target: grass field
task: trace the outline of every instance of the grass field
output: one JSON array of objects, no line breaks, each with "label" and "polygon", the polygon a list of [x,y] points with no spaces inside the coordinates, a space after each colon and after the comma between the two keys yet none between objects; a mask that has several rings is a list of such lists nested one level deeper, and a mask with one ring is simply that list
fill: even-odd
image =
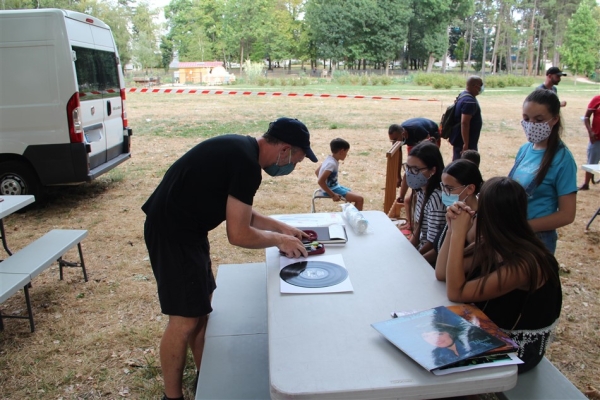
[{"label": "grass field", "polygon": [[[330,85],[323,83],[301,87],[273,88],[232,86],[234,90],[373,95],[423,99],[398,101],[362,99],[303,98],[180,94],[129,94],[127,104],[130,124],[134,130],[131,160],[92,183],[74,187],[51,189],[49,202],[41,208],[8,217],[5,222],[9,244],[15,251],[54,227],[90,230],[82,246],[91,281],[85,284],[78,270],[67,271],[66,281],[59,281],[57,266],[46,271],[34,280],[31,292],[37,331],[31,335],[27,321],[6,320],[4,332],[0,332],[0,399],[157,399],[163,391],[157,347],[167,319],[160,314],[154,281],[143,239],[141,206],[158,184],[167,168],[186,151],[205,138],[230,132],[258,136],[265,132],[269,121],[281,116],[295,117],[306,123],[311,132],[312,146],[320,159],[328,154],[328,141],[339,136],[351,142],[350,157],[340,166],[340,182],[365,195],[365,210],[382,210],[388,126],[418,115],[436,120],[461,89],[439,90],[407,85],[376,87]],[[593,223],[588,233],[583,232],[586,223],[599,205],[600,184],[578,194],[576,222],[559,230],[557,257],[561,266],[564,298],[563,312],[554,343],[546,355],[582,391],[599,386],[600,310],[600,220]],[[532,88],[487,89],[479,98],[485,123],[480,144],[483,178],[507,174],[524,137],[520,124],[522,101]],[[289,176],[274,179],[266,175],[255,199],[255,208],[266,214],[310,212],[310,197],[316,186],[315,165],[306,160]],[[600,93],[600,86],[564,80],[559,87],[559,96],[569,104],[563,111],[565,130],[564,139],[579,165],[586,162],[587,135],[580,119],[591,97]],[[210,233],[213,265],[216,273],[220,264],[264,261],[264,251],[236,248],[228,244],[223,224]],[[17,294],[0,306],[1,312],[8,314],[25,312],[23,294]],[[186,395],[191,397],[194,374],[190,364],[185,377]],[[322,199],[318,204],[318,211],[339,211],[339,205]],[[451,161],[451,147],[445,141],[441,148],[446,162]],[[578,172],[578,183],[583,182],[583,171]]]}]

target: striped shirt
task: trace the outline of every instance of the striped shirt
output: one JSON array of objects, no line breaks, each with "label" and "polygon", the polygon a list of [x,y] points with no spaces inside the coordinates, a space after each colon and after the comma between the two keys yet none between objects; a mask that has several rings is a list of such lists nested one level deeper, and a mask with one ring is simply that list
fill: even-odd
[{"label": "striped shirt", "polygon": [[[446,211],[446,206],[441,202],[441,189],[435,189],[425,205],[424,217],[421,223],[419,249],[427,242],[434,242],[439,232],[444,228],[446,221],[445,217]],[[425,195],[425,191],[417,191],[417,200],[415,208],[415,216],[414,221],[418,222],[420,219],[421,211]]]}]

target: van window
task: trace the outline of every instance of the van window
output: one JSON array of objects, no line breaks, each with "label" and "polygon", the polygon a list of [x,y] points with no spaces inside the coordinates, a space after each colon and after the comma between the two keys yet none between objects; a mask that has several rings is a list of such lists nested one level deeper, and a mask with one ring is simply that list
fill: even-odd
[{"label": "van window", "polygon": [[120,88],[117,59],[115,53],[112,52],[73,46],[73,50],[76,56],[75,66],[79,91],[82,100],[116,97],[120,97]]}]

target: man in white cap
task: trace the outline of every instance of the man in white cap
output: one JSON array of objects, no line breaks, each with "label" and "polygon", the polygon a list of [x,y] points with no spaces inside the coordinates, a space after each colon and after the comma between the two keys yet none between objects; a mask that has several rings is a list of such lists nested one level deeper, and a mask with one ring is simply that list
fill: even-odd
[{"label": "man in white cap", "polygon": [[[557,90],[556,86],[560,83],[562,76],[567,76],[567,74],[563,72],[557,67],[550,67],[546,72],[546,78],[544,82],[537,89],[543,89],[550,90],[557,94]],[[566,101],[561,101],[560,104],[561,107],[566,107]]]},{"label": "man in white cap", "polygon": [[199,371],[204,345],[205,328],[211,308],[211,298],[216,285],[211,266],[208,233],[224,221],[229,242],[237,246],[254,249],[275,246],[288,257],[308,256],[301,239],[306,235],[302,231],[259,213],[252,209],[254,196],[260,185],[263,171],[272,176],[288,175],[305,157],[316,163],[317,159],[310,147],[310,134],[305,125],[296,119],[280,118],[270,124],[267,132],[260,138],[237,135],[224,135],[205,140],[187,152],[169,168],[160,184],[142,207],[146,215],[144,235],[157,285],[161,311],[170,317],[160,344],[160,358],[165,388],[164,399],[183,399],[182,380],[188,344],[191,349],[197,369]]}]

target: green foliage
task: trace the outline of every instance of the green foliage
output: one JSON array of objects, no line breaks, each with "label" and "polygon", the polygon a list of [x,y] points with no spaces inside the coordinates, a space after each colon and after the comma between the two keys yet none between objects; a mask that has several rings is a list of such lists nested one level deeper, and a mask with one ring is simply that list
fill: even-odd
[{"label": "green foliage", "polygon": [[[436,89],[450,89],[454,87],[460,88],[464,88],[466,83],[466,77],[462,75],[446,73],[447,74],[429,73],[418,73],[411,75],[414,83],[420,86],[430,86]],[[485,86],[489,88],[522,87],[528,87],[534,84],[535,79],[532,77],[508,74],[497,74],[495,75],[488,75],[485,79]]]},{"label": "green foliage", "polygon": [[587,74],[591,73],[595,70],[600,53],[600,31],[599,24],[594,18],[589,4],[583,1],[578,8],[577,11],[568,22],[564,43],[560,48],[560,52],[564,56],[564,60],[570,69],[577,75],[578,73]]},{"label": "green foliage", "polygon": [[309,30],[308,35],[316,43],[315,50],[315,57],[337,61],[345,59],[353,60],[367,58],[380,62],[395,59],[400,51],[407,36],[407,25],[412,13],[411,0],[385,0],[375,1],[353,0],[311,0],[306,3],[306,9],[305,20]]}]

